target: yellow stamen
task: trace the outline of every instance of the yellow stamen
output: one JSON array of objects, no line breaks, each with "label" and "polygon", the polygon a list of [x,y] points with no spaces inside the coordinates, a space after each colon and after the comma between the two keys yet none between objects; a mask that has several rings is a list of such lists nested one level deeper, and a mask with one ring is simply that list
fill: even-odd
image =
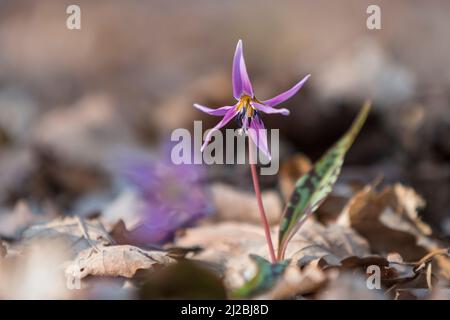
[{"label": "yellow stamen", "polygon": [[250,96],[246,96],[246,95],[241,97],[239,102],[236,108],[237,110],[238,111],[242,111],[240,110],[245,109],[246,115],[248,117],[253,117],[254,113],[254,108],[251,104],[252,99]]}]

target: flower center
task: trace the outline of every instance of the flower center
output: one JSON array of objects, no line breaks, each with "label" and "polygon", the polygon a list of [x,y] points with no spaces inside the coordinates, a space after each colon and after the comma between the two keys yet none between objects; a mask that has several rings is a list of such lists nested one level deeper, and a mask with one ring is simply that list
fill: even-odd
[{"label": "flower center", "polygon": [[239,102],[236,108],[238,112],[239,110],[240,115],[245,116],[249,118],[252,118],[256,110],[255,109],[251,104],[252,99],[251,97],[247,95],[243,95],[240,99]]},{"label": "flower center", "polygon": [[239,126],[243,129],[246,130],[250,124],[250,122],[254,119],[252,118],[258,117],[258,113],[257,109],[252,106],[251,102],[253,101],[257,101],[256,98],[252,99],[251,97],[247,95],[242,95],[236,107],[237,112],[238,110],[237,118],[236,118]]}]

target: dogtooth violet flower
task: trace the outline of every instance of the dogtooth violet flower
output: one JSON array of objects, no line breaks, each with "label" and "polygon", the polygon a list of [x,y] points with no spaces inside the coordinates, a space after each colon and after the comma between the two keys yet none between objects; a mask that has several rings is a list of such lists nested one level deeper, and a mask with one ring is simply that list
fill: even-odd
[{"label": "dogtooth violet flower", "polygon": [[170,148],[165,146],[162,150],[154,156],[144,152],[128,152],[120,158],[118,166],[119,178],[137,191],[142,203],[139,223],[129,230],[130,238],[138,243],[155,244],[162,244],[173,239],[175,233],[178,229],[190,226],[198,220],[211,214],[212,210],[207,192],[203,188],[204,171],[201,166],[186,164],[177,165],[173,164],[170,158]]},{"label": "dogtooth violet flower", "polygon": [[238,103],[231,106],[225,106],[214,109],[198,104],[194,104],[194,107],[210,115],[219,116],[223,116],[222,120],[212,129],[208,133],[202,146],[201,151],[205,149],[215,131],[219,130],[236,117],[239,127],[248,135],[258,148],[271,160],[271,157],[267,142],[267,137],[264,125],[261,118],[261,113],[289,115],[289,110],[282,108],[274,108],[284,102],[296,94],[308,79],[310,75],[305,77],[290,89],[270,99],[261,101],[257,99],[254,93],[252,84],[248,75],[243,54],[242,40],[239,40],[236,49],[233,61],[232,72],[232,78],[233,94]]}]

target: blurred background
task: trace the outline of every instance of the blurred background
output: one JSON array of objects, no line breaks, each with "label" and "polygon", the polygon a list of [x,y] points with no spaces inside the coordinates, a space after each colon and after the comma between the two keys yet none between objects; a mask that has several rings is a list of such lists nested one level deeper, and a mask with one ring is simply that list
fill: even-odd
[{"label": "blurred background", "polygon": [[[398,181],[412,186],[427,201],[422,215],[444,239],[450,235],[450,44],[448,34],[450,27],[450,1],[366,1],[360,0],[328,1],[194,0],[187,2],[167,0],[139,1],[80,1],[44,0],[38,1],[0,0],[0,218],[24,200],[37,214],[55,213],[88,215],[99,211],[118,194],[109,165],[124,150],[156,150],[166,142],[173,128],[193,128],[193,120],[203,120],[203,129],[212,127],[218,119],[204,115],[191,106],[195,102],[215,107],[229,104],[232,100],[231,64],[237,39],[243,39],[247,66],[259,99],[265,99],[287,89],[308,73],[313,75],[304,88],[284,106],[292,110],[289,117],[276,116],[264,118],[267,128],[279,128],[282,141],[281,162],[300,152],[315,160],[343,133],[366,98],[373,99],[374,107],[366,125],[348,156],[341,180],[368,183],[381,176],[386,184]],[[236,187],[252,190],[246,167],[215,166],[208,169],[208,181],[221,181]],[[381,6],[382,30],[368,30],[366,26],[368,4]],[[81,30],[68,30],[66,9],[71,3],[81,6]],[[276,188],[277,177],[264,177],[264,189]],[[12,236],[9,230],[0,227],[2,237]]]}]

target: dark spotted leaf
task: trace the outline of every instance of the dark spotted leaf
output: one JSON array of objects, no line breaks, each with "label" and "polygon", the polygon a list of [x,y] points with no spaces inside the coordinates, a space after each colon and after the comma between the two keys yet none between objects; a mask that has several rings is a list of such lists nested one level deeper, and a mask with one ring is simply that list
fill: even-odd
[{"label": "dark spotted leaf", "polygon": [[282,275],[289,263],[289,261],[284,261],[277,263],[273,264],[265,259],[259,256],[255,255],[250,255],[250,258],[256,263],[257,270],[256,274],[247,282],[241,287],[233,292],[233,297],[238,298],[248,298],[272,288],[279,276]]},{"label": "dark spotted leaf", "polygon": [[340,140],[335,143],[315,164],[313,168],[296,182],[295,188],[286,207],[280,223],[279,236],[278,259],[282,260],[288,243],[292,236],[297,232],[308,216],[312,214],[320,205],[331,191],[333,186],[337,179],[344,161],[344,156],[352,144],[364,123],[366,119],[372,103],[367,100],[351,127]]}]

